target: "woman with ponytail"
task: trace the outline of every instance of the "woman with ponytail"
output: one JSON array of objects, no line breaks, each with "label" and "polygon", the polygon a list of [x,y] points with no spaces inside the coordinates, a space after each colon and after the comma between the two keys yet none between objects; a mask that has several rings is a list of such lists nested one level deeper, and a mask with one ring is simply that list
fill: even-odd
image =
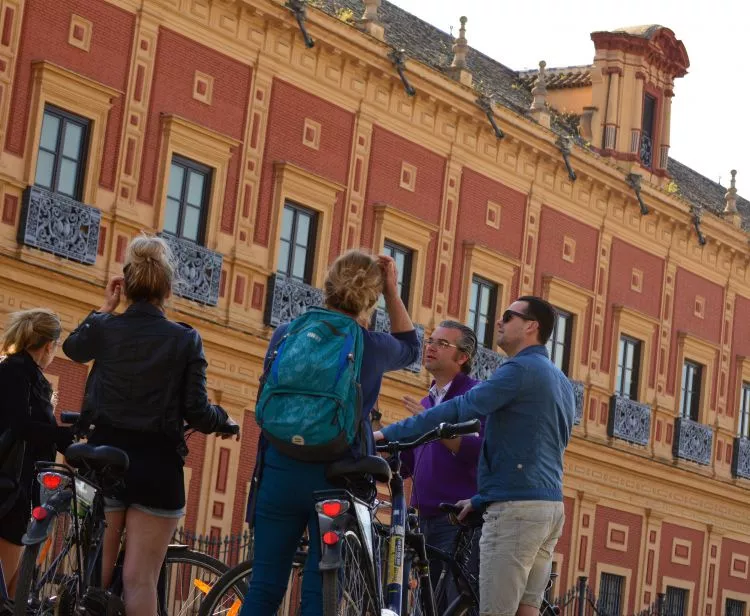
[{"label": "woman with ponytail", "polygon": [[54,461],[56,451],[63,452],[72,441],[70,428],[58,426],[53,413],[52,388],[43,374],[54,358],[61,333],[61,325],[58,316],[47,309],[32,309],[11,314],[0,343],[0,560],[11,597],[14,593],[15,577],[22,550],[21,540],[29,520],[32,504],[38,505],[39,492],[34,476],[34,463],[38,461]]},{"label": "woman with ponytail", "polygon": [[[234,423],[220,406],[209,404],[206,385],[206,362],[200,335],[191,326],[166,319],[164,306],[171,295],[174,275],[169,247],[161,238],[142,235],[134,239],[127,249],[123,276],[113,278],[107,286],[103,306],[91,313],[65,341],[62,351],[77,362],[94,362],[87,384],[82,422],[95,425],[88,443],[114,446],[128,453],[130,465],[120,490],[105,502],[107,526],[103,550],[104,587],[109,585],[123,531],[126,535],[127,547],[123,571],[124,597],[127,613],[137,615],[155,614],[157,609],[156,587],[162,563],[179,519],[184,515],[185,501],[183,465],[188,452],[184,436],[185,425],[205,433],[211,433]],[[129,305],[123,313],[115,314],[123,295]]]}]

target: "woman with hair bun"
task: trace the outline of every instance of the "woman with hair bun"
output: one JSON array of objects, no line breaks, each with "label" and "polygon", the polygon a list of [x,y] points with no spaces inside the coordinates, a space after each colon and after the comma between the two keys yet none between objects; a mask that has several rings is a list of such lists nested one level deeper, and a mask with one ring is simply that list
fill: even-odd
[{"label": "woman with hair bun", "polygon": [[34,475],[34,463],[38,461],[54,461],[56,450],[62,453],[72,441],[71,430],[66,427],[58,426],[53,413],[52,388],[43,374],[54,358],[61,333],[61,324],[57,314],[45,309],[32,309],[10,314],[6,329],[0,341],[0,436],[0,559],[10,595],[13,595],[18,564],[23,550],[21,540],[30,518],[32,504],[39,505],[39,494]]},{"label": "woman with hair bun", "polygon": [[[314,514],[313,492],[334,488],[325,478],[327,463],[303,461],[283,453],[278,446],[263,435],[260,441],[253,491],[248,508],[249,521],[254,522],[255,532],[253,577],[240,616],[270,616],[275,614],[284,596],[296,548],[306,528],[310,537],[317,537],[317,518]],[[359,324],[363,340],[361,367],[361,424],[367,432],[360,436],[368,450],[372,451],[372,434],[369,416],[376,402],[384,373],[406,367],[418,359],[419,343],[414,327],[400,296],[395,261],[389,256],[375,257],[360,250],[352,250],[340,256],[330,267],[324,286],[324,309],[347,317]],[[322,614],[322,585],[319,569],[320,543],[313,539],[310,543],[302,584],[302,602],[306,616]],[[391,333],[372,332],[366,328],[382,292],[391,324]],[[264,365],[266,374],[292,323],[277,327],[270,341]],[[351,450],[342,455],[353,455],[364,447],[356,440]]]},{"label": "woman with hair bun", "polygon": [[[208,402],[206,383],[206,363],[200,334],[187,324],[170,321],[165,315],[165,304],[171,295],[174,276],[169,247],[163,239],[144,235],[133,239],[127,249],[123,276],[113,278],[106,287],[104,305],[89,315],[65,341],[62,349],[68,357],[79,362],[94,361],[87,385],[82,420],[86,424],[95,424],[88,443],[118,447],[128,453],[130,465],[121,488],[114,498],[106,498],[107,527],[103,551],[104,587],[109,586],[122,534],[125,530],[127,546],[123,571],[124,599],[128,614],[155,614],[157,607],[156,589],[161,565],[179,519],[184,515],[185,501],[183,466],[188,451],[184,436],[185,425],[207,434],[235,424],[221,407]],[[114,314],[123,294],[129,305],[122,314]]]}]

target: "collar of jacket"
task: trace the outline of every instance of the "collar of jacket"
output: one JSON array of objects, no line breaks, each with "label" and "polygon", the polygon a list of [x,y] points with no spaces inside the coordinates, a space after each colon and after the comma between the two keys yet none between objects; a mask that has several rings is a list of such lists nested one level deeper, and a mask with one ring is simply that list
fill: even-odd
[{"label": "collar of jacket", "polygon": [[[448,390],[443,398],[442,402],[445,402],[457,396],[465,393],[475,385],[478,382],[460,370],[453,379]],[[423,406],[426,402],[430,405],[424,408],[430,408],[435,405],[429,394],[422,400]],[[431,386],[436,382],[433,380]]]},{"label": "collar of jacket", "polygon": [[140,302],[135,302],[128,307],[125,312],[128,313],[138,312],[161,318],[166,318],[163,311],[152,303],[144,301],[138,301]]},{"label": "collar of jacket", "polygon": [[543,355],[547,358],[549,358],[549,354],[545,345],[532,345],[523,349],[513,356],[514,358],[519,356],[535,354]]}]

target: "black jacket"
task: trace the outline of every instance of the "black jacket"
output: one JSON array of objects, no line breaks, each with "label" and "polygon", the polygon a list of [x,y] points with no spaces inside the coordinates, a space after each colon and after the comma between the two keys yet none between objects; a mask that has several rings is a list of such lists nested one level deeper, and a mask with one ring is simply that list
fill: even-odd
[{"label": "black jacket", "polygon": [[[15,439],[24,440],[26,444],[20,476],[22,488],[27,491],[33,486],[34,476],[34,462],[39,461],[54,461],[56,449],[62,452],[72,441],[70,428],[57,425],[51,404],[52,388],[31,356],[26,351],[7,356],[0,364],[0,434],[10,431]],[[3,457],[6,452],[0,452]]]},{"label": "black jacket", "polygon": [[68,357],[79,362],[95,361],[87,383],[83,412],[86,419],[95,425],[151,433],[161,433],[178,444],[178,451],[184,456],[187,452],[184,440],[184,424],[204,433],[214,432],[226,422],[227,414],[222,408],[208,403],[206,384],[206,363],[200,335],[190,325],[169,321],[157,307],[145,302],[133,304],[121,315],[92,312],[64,342],[63,350]]}]

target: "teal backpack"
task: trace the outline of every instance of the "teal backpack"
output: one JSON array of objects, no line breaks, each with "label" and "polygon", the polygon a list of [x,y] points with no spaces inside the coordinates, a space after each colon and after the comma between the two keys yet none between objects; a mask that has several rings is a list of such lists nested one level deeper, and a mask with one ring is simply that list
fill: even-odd
[{"label": "teal backpack", "polygon": [[273,351],[268,366],[261,379],[261,387],[255,412],[257,422],[266,438],[283,453],[297,459],[318,462],[331,461],[339,458],[349,450],[355,441],[360,426],[362,414],[362,400],[360,378],[364,342],[361,328],[353,318],[331,310],[314,308],[293,320]]}]

